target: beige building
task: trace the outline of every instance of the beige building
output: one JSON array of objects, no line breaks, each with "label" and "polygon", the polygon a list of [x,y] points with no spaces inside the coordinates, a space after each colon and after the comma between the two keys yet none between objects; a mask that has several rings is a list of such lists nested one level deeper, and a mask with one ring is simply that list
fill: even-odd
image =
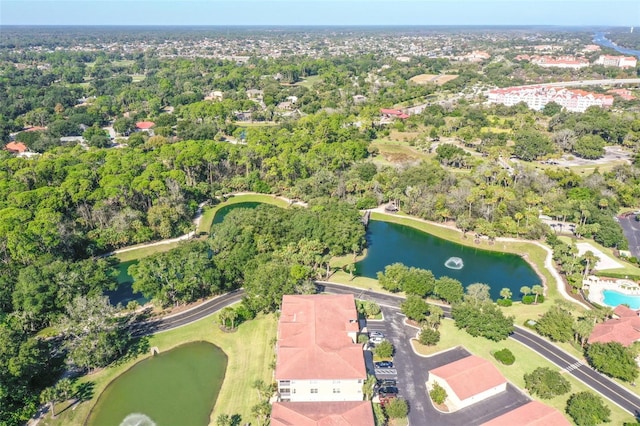
[{"label": "beige building", "polygon": [[451,412],[456,411],[505,391],[507,382],[495,366],[485,359],[472,355],[454,362],[429,371],[427,387],[430,392],[436,382],[446,390],[447,396],[445,403]]}]

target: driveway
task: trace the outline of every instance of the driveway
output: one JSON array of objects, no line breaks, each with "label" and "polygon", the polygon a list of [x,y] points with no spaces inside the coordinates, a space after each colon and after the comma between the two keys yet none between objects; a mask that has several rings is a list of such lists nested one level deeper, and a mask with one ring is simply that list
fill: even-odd
[{"label": "driveway", "polygon": [[635,220],[635,215],[631,214],[626,216],[619,216],[618,218],[624,234],[628,242],[629,250],[633,256],[640,259],[640,222]]},{"label": "driveway", "polygon": [[[409,340],[415,336],[417,329],[404,324],[404,317],[397,308],[381,307],[385,320],[381,322],[368,322],[367,331],[381,331],[395,346],[394,366],[393,373],[376,374],[379,379],[390,378],[396,378],[400,395],[408,401],[410,407],[409,418],[410,425],[422,425],[426,424],[439,426],[478,425],[527,403],[530,399],[514,387],[508,384],[507,391],[479,403],[456,412],[447,414],[437,411],[432,405],[426,391],[426,383],[428,376],[428,370],[453,362],[470,355],[467,351],[460,347],[429,357],[421,357],[414,353]],[[370,372],[374,372],[371,356],[366,356],[367,366]]]}]

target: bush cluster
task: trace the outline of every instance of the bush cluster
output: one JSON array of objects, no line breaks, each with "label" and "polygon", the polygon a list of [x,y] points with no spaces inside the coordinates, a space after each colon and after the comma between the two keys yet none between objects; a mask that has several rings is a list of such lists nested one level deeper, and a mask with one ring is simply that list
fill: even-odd
[{"label": "bush cluster", "polygon": [[512,365],[515,361],[515,357],[512,352],[508,349],[507,348],[503,348],[502,350],[497,351],[493,353],[494,358],[500,362],[505,365]]}]

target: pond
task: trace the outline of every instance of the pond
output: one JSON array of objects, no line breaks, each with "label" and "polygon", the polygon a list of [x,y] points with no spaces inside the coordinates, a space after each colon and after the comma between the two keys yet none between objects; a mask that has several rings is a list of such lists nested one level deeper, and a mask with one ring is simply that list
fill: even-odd
[{"label": "pond", "polygon": [[104,294],[108,296],[111,304],[115,305],[120,304],[126,307],[127,303],[131,301],[136,301],[142,306],[150,300],[139,293],[134,293],[132,289],[133,277],[128,274],[128,267],[139,262],[136,260],[130,260],[132,261],[122,262],[118,265],[118,278],[117,276],[118,285],[117,289],[112,291],[105,291]]},{"label": "pond", "polygon": [[518,255],[495,252],[459,245],[407,226],[375,220],[370,220],[367,232],[368,249],[366,258],[356,264],[356,274],[376,279],[378,271],[384,271],[385,266],[398,262],[414,267],[431,270],[436,277],[447,276],[457,279],[465,286],[479,282],[491,286],[491,295],[494,300],[500,297],[499,293],[501,289],[506,287],[511,289],[514,300],[521,300],[520,290],[521,286],[529,286],[540,284],[541,280],[529,264]]},{"label": "pond", "polygon": [[196,342],[183,345],[139,362],[112,382],[100,396],[86,424],[91,426],[168,425],[207,425],[225,375],[227,358],[223,351],[213,344],[202,342]]}]

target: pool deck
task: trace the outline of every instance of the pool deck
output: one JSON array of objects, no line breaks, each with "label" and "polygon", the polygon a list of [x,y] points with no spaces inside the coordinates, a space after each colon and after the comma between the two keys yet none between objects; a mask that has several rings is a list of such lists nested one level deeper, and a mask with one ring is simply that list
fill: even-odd
[{"label": "pool deck", "polygon": [[624,279],[610,280],[604,280],[594,276],[588,276],[583,282],[583,288],[589,290],[588,295],[588,299],[592,302],[602,306],[609,306],[604,301],[604,296],[603,292],[606,290],[612,290],[626,295],[635,296],[640,296],[640,285],[633,281]]}]

